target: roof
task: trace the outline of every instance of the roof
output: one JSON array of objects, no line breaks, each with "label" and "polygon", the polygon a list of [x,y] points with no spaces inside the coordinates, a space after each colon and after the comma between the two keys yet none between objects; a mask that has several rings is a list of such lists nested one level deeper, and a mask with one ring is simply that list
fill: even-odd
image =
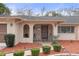
[{"label": "roof", "polygon": [[[27,20],[25,21],[30,20],[31,21],[32,20],[36,21],[37,19],[37,21],[44,20],[50,20],[48,21],[52,20],[57,21],[57,20],[64,21],[64,23],[71,24],[79,24],[79,16],[55,16],[57,17],[51,16],[26,16],[22,15],[24,16],[2,16],[5,17],[13,17],[17,18],[15,17],[20,18],[23,20]],[[2,17],[1,15],[0,17]]]},{"label": "roof", "polygon": [[45,16],[35,17],[31,16],[33,17],[29,17],[21,16],[22,18],[30,20],[39,20],[37,19],[42,20],[56,20],[54,21],[59,20],[61,21],[62,20],[65,22],[63,23],[72,24],[79,24],[79,16],[58,16],[54,17],[50,16]]},{"label": "roof", "polygon": [[64,21],[64,23],[71,24],[79,24],[79,16],[64,16],[66,17],[61,17]]}]

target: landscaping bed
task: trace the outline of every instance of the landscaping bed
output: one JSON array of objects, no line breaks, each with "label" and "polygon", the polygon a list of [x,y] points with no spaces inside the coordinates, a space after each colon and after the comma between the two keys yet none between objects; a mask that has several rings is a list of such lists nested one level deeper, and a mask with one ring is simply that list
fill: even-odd
[{"label": "landscaping bed", "polygon": [[[60,53],[64,52],[62,50],[58,51],[54,51],[53,48],[52,44],[51,46],[47,45],[37,48],[31,48],[27,49],[27,48],[23,50],[23,49],[18,50],[20,51],[16,50],[14,52],[8,53],[7,52],[6,56],[46,56],[47,54],[47,56],[59,53]],[[59,47],[58,46],[58,48],[59,48]]]},{"label": "landscaping bed", "polygon": [[[49,54],[45,54],[42,52],[42,46],[37,44],[34,44],[34,43],[33,44],[25,43],[22,44],[22,43],[18,44],[14,47],[13,48],[6,48],[2,50],[0,50],[6,52],[6,54],[7,56],[12,56],[13,52],[12,51],[15,51],[19,49],[25,49],[25,56],[28,56],[31,55],[31,52],[30,51],[31,51],[31,48],[36,48],[36,47],[41,49],[40,52],[39,56],[53,56],[53,55],[58,56],[59,55],[59,56],[62,56],[62,52],[64,56],[65,54],[68,54],[68,55],[65,56],[69,56],[69,53],[71,53],[71,55],[74,55],[74,56],[79,54],[79,41],[77,41],[75,42],[73,41],[73,42],[69,42],[69,41],[61,41],[61,42],[59,42],[60,44],[63,45],[64,48],[69,51],[65,51],[63,49],[60,52],[56,52],[53,50],[53,48],[51,48],[51,50]],[[75,48],[72,47],[75,46]],[[29,48],[27,49],[27,48]],[[57,55],[57,54],[59,54]],[[26,49],[25,48],[26,48]],[[29,52],[30,52],[30,53]]]}]

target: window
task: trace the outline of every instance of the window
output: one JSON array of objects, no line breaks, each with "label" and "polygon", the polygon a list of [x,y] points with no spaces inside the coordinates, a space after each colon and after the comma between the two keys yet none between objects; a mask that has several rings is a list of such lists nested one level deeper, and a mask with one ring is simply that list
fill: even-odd
[{"label": "window", "polygon": [[74,26],[58,26],[58,33],[74,33]]},{"label": "window", "polygon": [[23,33],[24,38],[28,38],[29,36],[29,25],[26,24],[25,26],[24,24]]}]

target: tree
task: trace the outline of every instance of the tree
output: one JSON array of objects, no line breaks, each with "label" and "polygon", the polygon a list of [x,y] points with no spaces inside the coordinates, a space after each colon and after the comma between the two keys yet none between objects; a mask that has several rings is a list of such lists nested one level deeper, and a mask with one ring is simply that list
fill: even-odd
[{"label": "tree", "polygon": [[16,10],[16,15],[25,15],[25,13],[23,9],[20,9]]},{"label": "tree", "polygon": [[52,12],[52,16],[61,16],[61,14],[57,13],[54,11]]},{"label": "tree", "polygon": [[32,9],[27,9],[27,16],[32,16],[33,12]]},{"label": "tree", "polygon": [[79,16],[79,9],[75,9],[74,11],[73,9],[73,16]]},{"label": "tree", "polygon": [[56,11],[50,11],[48,12],[47,12],[45,16],[63,16],[59,13],[56,13]]},{"label": "tree", "polygon": [[46,9],[44,6],[41,10],[41,16],[44,16],[44,11],[45,13]]},{"label": "tree", "polygon": [[33,15],[33,13],[32,9],[20,9],[16,11],[17,16],[18,15],[22,15],[31,16]]},{"label": "tree", "polygon": [[7,7],[2,3],[0,3],[0,15],[10,15],[11,12],[10,11],[8,7]]}]

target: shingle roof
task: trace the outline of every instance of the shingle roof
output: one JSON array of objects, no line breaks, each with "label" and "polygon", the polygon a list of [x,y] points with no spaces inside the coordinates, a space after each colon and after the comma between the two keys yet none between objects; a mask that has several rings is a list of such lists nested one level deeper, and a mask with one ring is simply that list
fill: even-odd
[{"label": "shingle roof", "polygon": [[[57,17],[49,16],[26,16],[22,15],[24,16],[2,16],[5,17],[17,17],[22,18],[27,21],[28,20],[55,20],[53,21],[58,20],[63,20],[65,22],[63,23],[74,24],[79,24],[79,16],[55,16]],[[2,17],[1,15],[0,17]]]},{"label": "shingle roof", "polygon": [[79,22],[79,16],[59,16],[53,17],[49,16],[45,17],[47,16],[34,17],[33,16],[31,17],[30,17],[26,16],[28,17],[23,16],[19,16],[21,17],[29,20],[39,20],[37,19],[42,20],[63,20],[65,22],[63,23],[74,24],[78,24]]},{"label": "shingle roof", "polygon": [[73,24],[79,24],[79,16],[64,16],[66,17],[62,17],[64,21],[64,23]]},{"label": "shingle roof", "polygon": [[57,17],[45,16],[18,16],[16,17],[20,17],[24,19],[31,20],[64,20],[62,19]]}]

